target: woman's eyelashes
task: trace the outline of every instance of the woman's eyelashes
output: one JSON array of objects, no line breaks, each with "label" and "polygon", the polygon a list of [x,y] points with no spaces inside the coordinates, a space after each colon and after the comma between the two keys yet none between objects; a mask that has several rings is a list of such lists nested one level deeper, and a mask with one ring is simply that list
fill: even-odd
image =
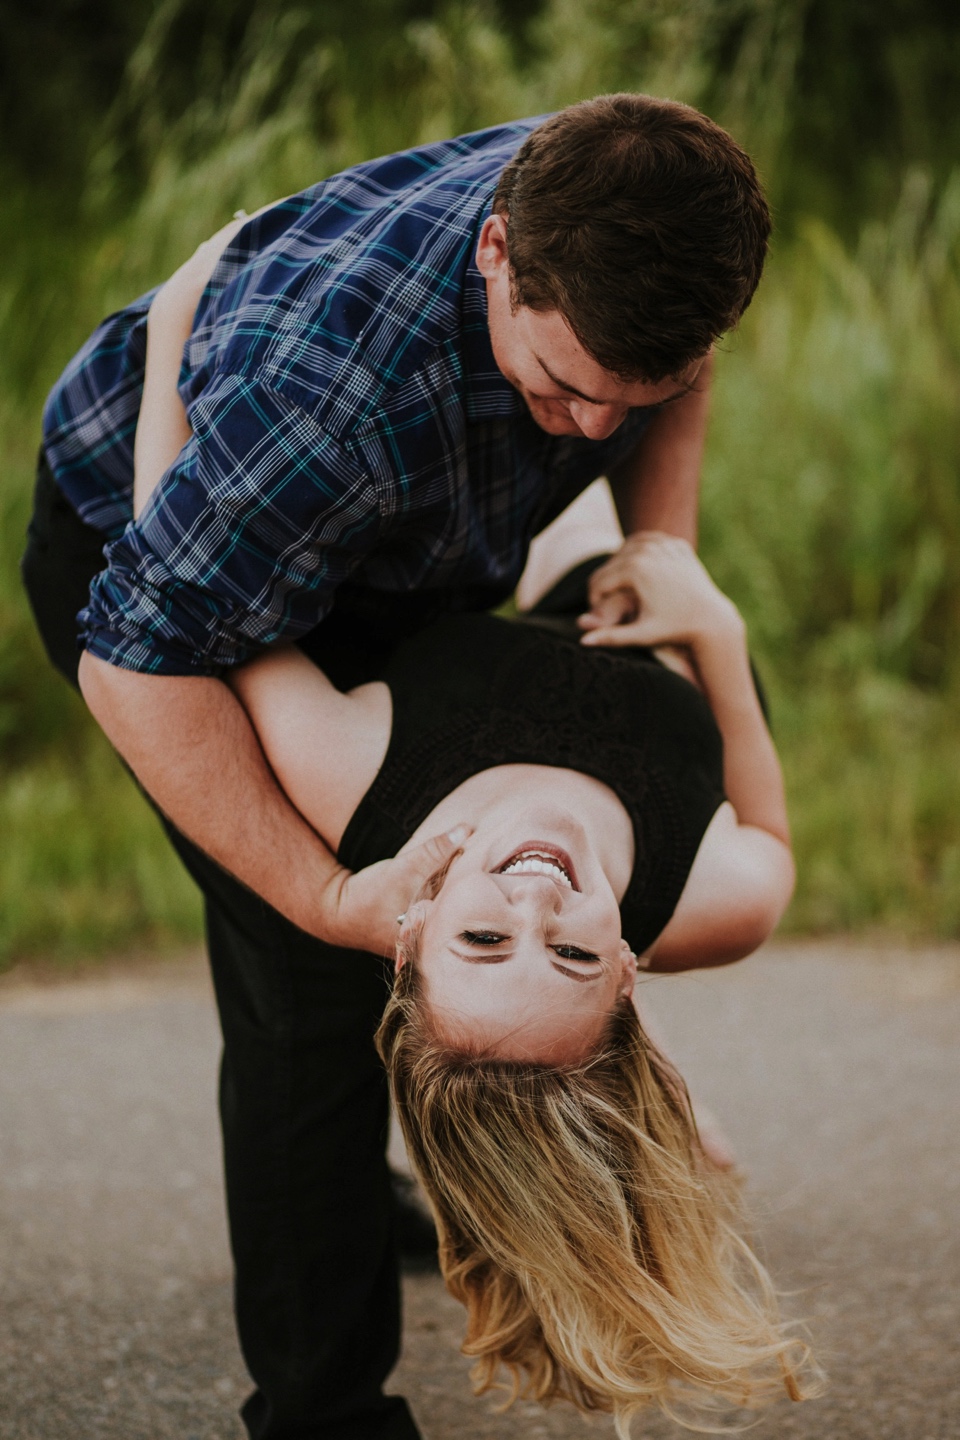
[{"label": "woman's eyelashes", "polygon": [[549,947],[562,959],[593,963],[599,963],[601,957],[595,953],[573,945],[565,945],[561,944]]},{"label": "woman's eyelashes", "polygon": [[[457,937],[461,942],[469,946],[482,947],[496,947],[509,943],[511,937],[500,932],[485,930],[465,930]],[[593,952],[573,944],[558,944],[548,947],[561,959],[593,964],[600,963],[601,957]]]}]

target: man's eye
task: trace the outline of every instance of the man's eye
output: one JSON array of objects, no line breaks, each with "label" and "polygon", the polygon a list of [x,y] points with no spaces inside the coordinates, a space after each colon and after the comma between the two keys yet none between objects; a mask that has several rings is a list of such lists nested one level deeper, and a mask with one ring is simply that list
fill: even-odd
[{"label": "man's eye", "polygon": [[560,958],[585,962],[598,963],[600,959],[598,955],[574,945],[556,945],[551,947]]},{"label": "man's eye", "polygon": [[476,931],[466,930],[458,936],[465,944],[480,946],[494,946],[504,943],[508,937],[498,932],[488,931]]}]

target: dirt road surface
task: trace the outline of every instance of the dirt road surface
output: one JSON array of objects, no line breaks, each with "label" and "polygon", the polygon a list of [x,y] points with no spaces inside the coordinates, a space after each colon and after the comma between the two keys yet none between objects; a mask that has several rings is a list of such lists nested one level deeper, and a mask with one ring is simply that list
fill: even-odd
[{"label": "dirt road surface", "polygon": [[[749,1433],[763,1440],[960,1440],[960,1063],[960,948],[918,951],[819,944],[775,946],[727,971],[646,981],[644,993],[692,1086],[723,1120],[745,1170],[759,1244],[793,1311],[806,1317],[831,1383],[822,1400],[777,1406]],[[0,983],[0,1431],[4,1440],[237,1440],[244,1434],[235,1413],[248,1385],[233,1334],[215,1100],[218,1032],[201,959],[191,957],[96,972],[64,983],[13,973]],[[613,1435],[609,1420],[587,1421],[568,1408],[518,1407],[505,1416],[471,1396],[458,1346],[462,1314],[431,1275],[406,1280],[406,1349],[391,1386],[409,1395],[426,1440],[557,1440]],[[636,1435],[661,1440],[688,1433],[657,1417],[636,1425]]]}]

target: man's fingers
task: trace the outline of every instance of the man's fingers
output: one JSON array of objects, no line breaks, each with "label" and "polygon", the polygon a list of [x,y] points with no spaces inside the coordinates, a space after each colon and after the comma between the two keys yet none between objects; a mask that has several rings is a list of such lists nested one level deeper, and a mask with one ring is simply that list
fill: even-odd
[{"label": "man's fingers", "polygon": [[329,922],[321,933],[334,944],[384,955],[391,953],[395,944],[397,922],[416,900],[431,893],[431,878],[442,875],[449,863],[458,853],[473,829],[468,825],[458,825],[445,834],[436,836],[388,860],[381,861],[354,873],[342,870],[329,886]]},{"label": "man's fingers", "polygon": [[426,880],[447,863],[457,852],[472,832],[472,828],[462,823],[446,833],[432,837],[399,857],[398,860],[412,877]]}]

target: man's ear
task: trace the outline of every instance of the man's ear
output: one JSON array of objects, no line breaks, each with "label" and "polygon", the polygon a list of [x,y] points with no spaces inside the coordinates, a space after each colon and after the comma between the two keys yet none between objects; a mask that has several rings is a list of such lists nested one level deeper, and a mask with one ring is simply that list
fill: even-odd
[{"label": "man's ear", "polygon": [[637,975],[637,957],[625,939],[620,940],[621,984],[618,990],[618,997],[630,997],[634,991]]},{"label": "man's ear", "polygon": [[509,274],[509,261],[507,249],[507,215],[494,213],[486,219],[481,229],[476,255],[477,267],[486,280],[497,280],[505,273]]}]

